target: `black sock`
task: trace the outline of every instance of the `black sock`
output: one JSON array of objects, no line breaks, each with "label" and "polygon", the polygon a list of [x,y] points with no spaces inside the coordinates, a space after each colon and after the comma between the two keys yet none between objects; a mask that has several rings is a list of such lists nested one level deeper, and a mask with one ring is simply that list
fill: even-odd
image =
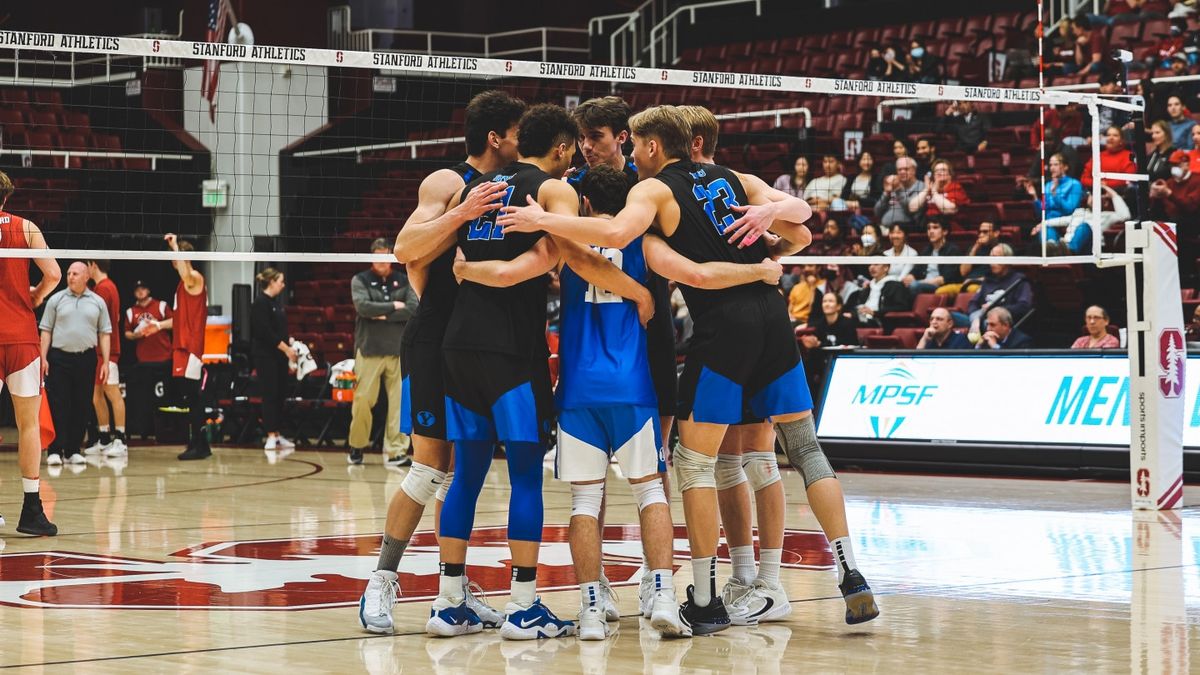
[{"label": "black sock", "polygon": [[451,577],[460,577],[465,576],[465,563],[447,563],[443,562],[441,565],[441,575]]},{"label": "black sock", "polygon": [[531,582],[536,580],[537,572],[537,567],[524,567],[514,566],[512,580],[519,582]]}]

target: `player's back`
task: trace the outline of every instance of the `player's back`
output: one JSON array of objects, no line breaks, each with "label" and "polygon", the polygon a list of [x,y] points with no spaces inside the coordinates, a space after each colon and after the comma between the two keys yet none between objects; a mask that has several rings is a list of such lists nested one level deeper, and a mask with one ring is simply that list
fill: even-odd
[{"label": "player's back", "polygon": [[[547,354],[544,329],[547,282],[544,275],[506,288],[497,288],[466,281],[460,285],[443,344],[444,349],[496,352],[524,358],[542,357]],[[496,222],[500,211],[492,211],[466,224],[459,230],[458,244],[467,261],[512,260],[533,247],[543,237],[543,233],[505,233]],[[499,170],[486,174],[464,187],[463,198],[478,182],[507,182],[504,204],[525,204],[527,195],[536,199],[540,186],[551,177],[534,165],[524,162],[514,162]]]},{"label": "player's back", "polygon": [[[37,344],[39,340],[30,292],[29,267],[30,261],[25,258],[0,258],[0,316],[5,318],[0,324],[0,344]],[[0,248],[28,248],[24,218],[0,210]]]},{"label": "player's back", "polygon": [[[562,304],[560,370],[560,379],[556,394],[559,407],[563,409],[620,405],[656,406],[656,396],[651,381],[646,345],[647,335],[639,320],[635,303],[588,283],[568,266],[564,266],[560,279]],[[641,236],[623,249],[609,248],[598,249],[601,254],[633,279],[644,284],[649,277],[642,246]]]}]

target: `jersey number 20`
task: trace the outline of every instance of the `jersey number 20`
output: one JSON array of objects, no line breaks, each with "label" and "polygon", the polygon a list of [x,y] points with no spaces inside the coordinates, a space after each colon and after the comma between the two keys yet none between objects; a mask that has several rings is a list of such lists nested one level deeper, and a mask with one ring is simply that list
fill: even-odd
[{"label": "jersey number 20", "polygon": [[[496,223],[500,211],[496,210],[487,213],[469,224],[467,236],[468,241],[483,240],[504,240],[503,228]],[[513,192],[513,187],[509,186],[506,190],[502,200],[503,206],[508,206]]]},{"label": "jersey number 20", "polygon": [[718,233],[724,235],[725,229],[737,221],[732,208],[739,205],[732,186],[725,178],[718,178],[705,185],[693,184],[693,196],[702,203],[704,211],[713,226],[717,229]]}]

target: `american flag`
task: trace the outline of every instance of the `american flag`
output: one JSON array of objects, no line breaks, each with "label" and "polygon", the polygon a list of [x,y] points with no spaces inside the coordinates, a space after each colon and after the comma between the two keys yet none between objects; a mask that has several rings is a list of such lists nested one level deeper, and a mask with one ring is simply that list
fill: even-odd
[{"label": "american flag", "polygon": [[[224,42],[231,11],[227,0],[210,0],[206,38],[206,42]],[[215,121],[215,102],[217,94],[220,62],[213,59],[208,59],[204,63],[201,86],[201,93],[209,102],[210,121]]]}]

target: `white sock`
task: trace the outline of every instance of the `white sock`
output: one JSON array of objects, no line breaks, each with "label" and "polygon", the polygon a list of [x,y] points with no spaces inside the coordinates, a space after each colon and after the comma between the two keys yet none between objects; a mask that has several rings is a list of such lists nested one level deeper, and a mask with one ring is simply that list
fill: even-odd
[{"label": "white sock", "polygon": [[651,570],[648,572],[654,580],[654,585],[655,591],[664,591],[674,598],[673,575],[671,569],[660,569],[658,570]]},{"label": "white sock", "polygon": [[38,478],[32,479],[22,478],[23,493],[38,493],[40,490],[40,479]]},{"label": "white sock", "polygon": [[760,558],[758,574],[758,579],[773,586],[779,585],[779,576],[782,554],[782,548],[768,549],[764,548],[760,550]]},{"label": "white sock", "polygon": [[125,426],[120,426],[120,425],[115,427],[116,431],[119,433],[124,434],[125,432]]},{"label": "white sock", "polygon": [[444,575],[440,575],[439,596],[447,599],[457,604],[462,601],[465,596],[464,591],[464,585],[463,581],[465,577],[461,576],[448,576]]},{"label": "white sock", "polygon": [[839,585],[844,579],[845,573],[849,571],[857,568],[850,539],[849,537],[839,537],[830,542],[832,551],[837,565],[838,577]]},{"label": "white sock", "polygon": [[730,551],[733,568],[733,577],[743,584],[749,584],[755,577],[755,561],[754,550],[752,545],[730,547]]},{"label": "white sock", "polygon": [[707,607],[715,594],[716,572],[716,556],[692,558],[691,562],[694,580],[694,589],[693,598],[698,607]]},{"label": "white sock", "polygon": [[536,600],[536,580],[523,582],[513,580],[511,583],[511,601],[523,607],[530,607]]},{"label": "white sock", "polygon": [[599,605],[603,591],[600,583],[598,582],[587,582],[580,584],[581,600],[581,606],[588,607]]}]

